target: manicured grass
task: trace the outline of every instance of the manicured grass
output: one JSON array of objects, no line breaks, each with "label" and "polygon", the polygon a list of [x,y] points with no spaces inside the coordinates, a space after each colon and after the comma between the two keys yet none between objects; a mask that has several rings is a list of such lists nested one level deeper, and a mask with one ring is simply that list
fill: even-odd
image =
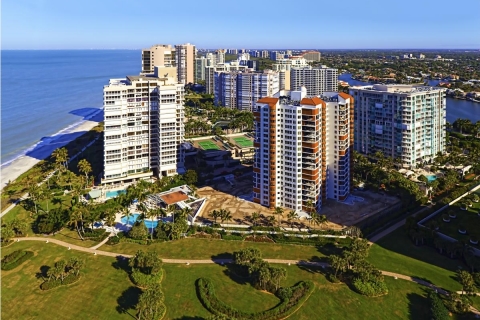
[{"label": "manicured grass", "polygon": [[[115,269],[112,265],[116,260],[108,257],[95,256],[73,251],[69,251],[65,248],[51,244],[32,242],[19,242],[2,249],[2,257],[16,250],[27,249],[36,253],[33,258],[11,271],[2,271],[1,276],[2,302],[5,303],[1,309],[1,319],[131,319],[130,315],[119,313],[116,309],[118,305],[117,300],[121,297],[123,292],[133,287],[126,272],[120,269]],[[57,260],[69,258],[75,256],[86,260],[85,267],[82,271],[82,278],[77,283],[47,291],[40,290],[39,286],[43,281],[35,276],[43,265],[52,265]],[[134,299],[129,303],[136,303]],[[135,294],[130,295],[135,298]],[[133,311],[129,312],[134,315]]]},{"label": "manicured grass", "polygon": [[99,243],[98,241],[86,240],[83,241],[80,239],[76,230],[71,230],[67,228],[65,228],[58,232],[54,235],[46,237],[46,240],[50,238],[55,239],[66,242],[76,245],[84,247],[90,247],[94,246]]},{"label": "manicured grass", "polygon": [[371,247],[368,260],[378,268],[382,270],[399,273],[410,276],[420,278],[433,283],[448,290],[460,290],[461,286],[455,279],[455,271],[461,268],[466,268],[460,260],[451,259],[438,253],[435,249],[428,246],[415,246],[413,242],[407,237],[403,228],[400,228],[380,240]]},{"label": "manicured grass", "polygon": [[[57,245],[32,242],[19,242],[3,249],[2,256],[17,250],[27,249],[34,252],[35,256],[14,270],[2,272],[2,301],[8,302],[8,308],[2,308],[1,313],[3,319],[130,319],[136,315],[133,309],[140,292],[131,283],[126,272],[114,258],[98,256],[71,251]],[[385,277],[390,293],[384,297],[368,298],[354,292],[344,284],[331,284],[324,278],[319,269],[282,265],[287,271],[287,278],[283,285],[290,286],[301,280],[312,280],[317,288],[301,308],[290,319],[429,319],[429,309],[424,288],[414,283]],[[237,308],[249,311],[258,311],[273,307],[279,301],[276,297],[253,288],[241,278],[231,276],[227,267],[213,264],[201,265],[193,265],[165,264],[162,284],[167,308],[165,319],[203,319],[210,315],[197,298],[194,282],[200,277],[209,277],[214,281],[217,294],[223,301]],[[67,259],[72,256],[76,256],[86,260],[81,280],[74,284],[43,292],[38,288],[42,281],[34,276],[42,266],[60,259]]]},{"label": "manicured grass", "polygon": [[[287,279],[284,285],[290,286],[301,280],[312,280],[315,284],[315,290],[308,300],[290,319],[407,319],[412,315],[419,319],[428,319],[428,305],[426,301],[424,289],[417,285],[403,280],[386,279],[390,291],[388,295],[376,298],[368,298],[351,291],[346,284],[332,284],[325,280],[324,276],[315,270],[303,270],[296,266],[281,265],[287,269]],[[196,279],[203,276],[209,277],[214,281],[217,296],[225,302],[239,309],[253,311],[263,310],[272,307],[279,300],[272,295],[255,290],[248,284],[238,283],[225,274],[229,272],[227,268],[217,265],[192,265],[188,266],[172,265],[165,265],[167,277],[163,281],[167,311],[166,319],[192,319],[196,317],[207,317],[208,313],[198,300],[194,291]],[[183,288],[181,294],[178,288]]]},{"label": "manicured grass", "polygon": [[214,240],[206,239],[187,238],[175,241],[156,243],[147,246],[133,243],[123,242],[113,246],[109,245],[104,245],[98,249],[100,250],[119,253],[134,254],[139,250],[156,250],[162,258],[185,259],[209,259],[213,257],[218,258],[231,258],[232,253],[247,247],[255,247],[261,250],[264,258],[278,259],[311,260],[320,260],[326,256],[315,247],[311,246],[305,246],[281,244],[259,243],[240,241]]},{"label": "manicured grass", "polygon": [[198,142],[198,143],[202,149],[207,150],[220,150],[220,149],[216,144],[211,141],[200,141],[202,142]]}]

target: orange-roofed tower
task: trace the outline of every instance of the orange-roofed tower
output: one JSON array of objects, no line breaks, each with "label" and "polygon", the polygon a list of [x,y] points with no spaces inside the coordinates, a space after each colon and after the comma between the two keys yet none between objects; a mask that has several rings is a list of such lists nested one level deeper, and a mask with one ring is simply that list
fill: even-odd
[{"label": "orange-roofed tower", "polygon": [[309,212],[312,205],[318,212],[327,198],[343,201],[348,197],[351,187],[351,165],[353,142],[353,99],[350,95],[328,92],[320,96],[307,96],[306,88],[302,87],[299,91],[282,90],[273,96],[258,100],[254,111],[255,121],[255,130],[254,193],[254,202],[273,208],[278,206],[301,212]]}]

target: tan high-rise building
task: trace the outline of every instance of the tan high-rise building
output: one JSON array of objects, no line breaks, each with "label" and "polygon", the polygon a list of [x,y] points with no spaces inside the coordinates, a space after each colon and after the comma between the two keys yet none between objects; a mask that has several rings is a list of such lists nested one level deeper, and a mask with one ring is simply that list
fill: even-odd
[{"label": "tan high-rise building", "polygon": [[301,212],[308,212],[312,205],[318,211],[327,198],[343,201],[347,200],[352,184],[351,170],[353,157],[353,98],[346,93],[327,92],[320,96],[307,97],[306,88],[299,91],[290,91],[282,90],[272,97],[266,97],[258,100],[254,111],[255,123],[255,147],[253,191],[255,202],[271,208],[282,207]]},{"label": "tan high-rise building", "polygon": [[142,73],[154,73],[154,66],[176,67],[175,49],[170,45],[163,45],[159,44],[153,46],[148,49],[142,49]]},{"label": "tan high-rise building", "polygon": [[176,56],[177,76],[179,82],[186,84],[190,83],[194,83],[195,79],[195,66],[196,50],[195,46],[189,43],[185,43],[187,44],[175,45]]},{"label": "tan high-rise building", "polygon": [[149,178],[153,176],[170,176],[185,173],[184,164],[184,151],[182,145],[184,141],[184,85],[177,82],[175,67],[155,67],[153,74],[126,77],[121,79],[110,79],[109,84],[104,86],[104,174],[102,178],[102,184],[133,181]]}]

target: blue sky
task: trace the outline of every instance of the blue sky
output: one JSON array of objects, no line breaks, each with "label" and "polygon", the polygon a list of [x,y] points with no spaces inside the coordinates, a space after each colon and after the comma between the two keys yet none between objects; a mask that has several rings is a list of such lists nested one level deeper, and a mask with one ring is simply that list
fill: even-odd
[{"label": "blue sky", "polygon": [[168,44],[193,43],[199,48],[263,48],[267,49],[284,48],[298,49],[305,48],[328,49],[403,48],[446,48],[480,48],[480,0],[468,0],[449,2],[429,0],[377,1],[354,1],[350,0],[336,1],[305,0],[301,1],[276,1],[250,0],[234,1],[144,0],[138,1],[114,0],[83,0],[79,1],[61,0],[5,0],[1,4],[2,49],[140,49],[157,43]]}]

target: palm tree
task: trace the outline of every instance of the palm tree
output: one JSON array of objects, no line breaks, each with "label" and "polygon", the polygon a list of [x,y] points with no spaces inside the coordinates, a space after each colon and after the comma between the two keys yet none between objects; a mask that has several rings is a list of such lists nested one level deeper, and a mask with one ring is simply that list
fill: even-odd
[{"label": "palm tree", "polygon": [[92,173],[92,168],[90,164],[86,159],[83,159],[79,161],[77,166],[79,171],[80,172],[84,173],[86,178],[86,188],[88,184],[88,175],[91,171]]},{"label": "palm tree", "polygon": [[220,215],[219,211],[215,210],[214,210],[208,215],[214,219],[214,224],[216,224],[217,218],[221,217],[220,216]]},{"label": "palm tree", "polygon": [[298,217],[298,215],[295,210],[292,210],[288,213],[287,218],[287,219],[289,223],[291,228],[293,228],[293,220],[297,219]]},{"label": "palm tree", "polygon": [[250,218],[251,218],[251,220],[254,225],[255,227],[257,222],[260,218],[260,214],[257,212],[253,212]]},{"label": "palm tree", "polygon": [[232,216],[232,212],[231,214],[230,210],[225,210],[225,212],[222,217],[223,220],[229,222],[230,220],[231,222],[233,218]]},{"label": "palm tree", "polygon": [[80,222],[81,221],[83,220],[82,215],[83,215],[82,208],[78,207],[73,207],[71,212],[70,214],[70,218],[68,224],[74,226],[76,229],[79,236],[82,241],[84,240],[83,236],[82,236],[79,228]]},{"label": "palm tree", "polygon": [[51,155],[54,159],[55,157],[55,162],[58,167],[60,173],[62,167],[66,169],[67,168],[68,158],[68,151],[64,146],[63,148],[59,148],[54,150]]},{"label": "palm tree", "polygon": [[29,196],[33,203],[35,208],[35,212],[37,216],[38,214],[37,202],[40,200],[42,191],[40,187],[35,183],[31,183],[28,188],[27,190],[29,194]]},{"label": "palm tree", "polygon": [[[146,214],[147,218],[151,219],[153,221],[157,216],[157,210],[153,209],[149,210],[147,210]],[[151,240],[153,240],[153,223],[151,223]]]},{"label": "palm tree", "polygon": [[283,208],[279,207],[275,207],[274,214],[277,215],[279,220],[278,221],[278,225],[280,228],[281,222],[281,218],[283,214],[284,210]]},{"label": "palm tree", "polygon": [[267,219],[269,223],[270,223],[273,228],[274,224],[275,220],[276,222],[276,218],[272,215],[273,216],[269,216]]}]

